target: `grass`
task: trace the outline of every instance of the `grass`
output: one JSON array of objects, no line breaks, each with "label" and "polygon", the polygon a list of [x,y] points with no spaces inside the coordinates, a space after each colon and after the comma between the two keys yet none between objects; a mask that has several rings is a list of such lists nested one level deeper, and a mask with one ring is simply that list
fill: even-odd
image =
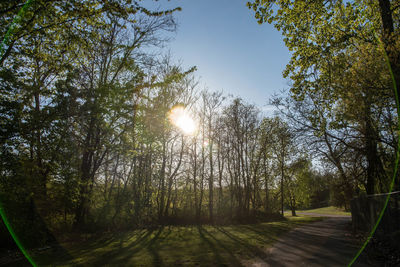
[{"label": "grass", "polygon": [[290,217],[283,221],[243,225],[221,226],[168,226],[153,230],[138,230],[106,236],[88,241],[62,244],[62,250],[48,251],[34,256],[35,262],[40,266],[158,266],[194,266],[218,266],[225,265],[241,266],[241,260],[246,260],[256,257],[265,257],[265,248],[270,247],[280,235],[301,224],[319,220],[322,218],[300,217]]},{"label": "grass", "polygon": [[329,207],[320,208],[309,210],[300,210],[297,212],[304,212],[311,213],[324,214],[341,215],[351,215],[351,213],[349,212],[344,211],[344,209],[341,209],[333,206],[329,206]]}]

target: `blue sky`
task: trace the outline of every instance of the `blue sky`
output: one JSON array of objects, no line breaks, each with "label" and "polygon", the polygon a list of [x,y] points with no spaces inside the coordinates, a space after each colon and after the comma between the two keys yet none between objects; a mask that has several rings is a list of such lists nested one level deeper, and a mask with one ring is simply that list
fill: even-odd
[{"label": "blue sky", "polygon": [[238,0],[160,0],[154,5],[162,9],[180,6],[183,10],[174,14],[179,25],[178,30],[169,44],[169,48],[175,60],[180,60],[184,67],[197,66],[197,74],[201,79],[202,87],[206,86],[211,90],[222,90],[226,93],[241,97],[247,101],[256,105],[265,110],[270,96],[274,93],[288,87],[286,80],[282,78],[282,72],[285,66],[289,62],[290,54],[283,42],[281,34],[271,25],[267,24],[259,25],[254,18],[254,13],[246,7],[246,1]]}]

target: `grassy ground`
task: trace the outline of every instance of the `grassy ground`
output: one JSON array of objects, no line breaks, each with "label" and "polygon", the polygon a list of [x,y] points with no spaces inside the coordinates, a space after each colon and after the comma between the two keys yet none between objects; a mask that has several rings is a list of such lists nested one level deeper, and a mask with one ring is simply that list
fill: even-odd
[{"label": "grassy ground", "polygon": [[299,212],[316,213],[321,214],[325,214],[342,215],[349,215],[350,217],[351,213],[350,212],[346,212],[342,209],[332,206],[329,207],[319,208],[318,209],[306,210],[297,211]]},{"label": "grassy ground", "polygon": [[138,230],[93,240],[78,243],[62,244],[63,250],[43,252],[34,256],[35,262],[40,266],[75,266],[79,265],[88,266],[161,266],[192,265],[203,266],[240,265],[240,261],[252,258],[265,256],[265,248],[269,247],[280,235],[301,224],[319,220],[321,218],[305,217],[290,217],[285,221],[243,225],[221,226],[198,226],[180,227],[168,226],[153,230]]}]

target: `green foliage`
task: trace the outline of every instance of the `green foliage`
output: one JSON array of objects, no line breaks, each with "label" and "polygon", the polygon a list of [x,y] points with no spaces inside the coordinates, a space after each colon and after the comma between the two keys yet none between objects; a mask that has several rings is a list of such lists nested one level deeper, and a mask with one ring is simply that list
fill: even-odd
[{"label": "green foliage", "polygon": [[[12,25],[12,34],[8,34],[1,58],[0,81],[2,89],[0,97],[1,139],[1,177],[0,187],[1,201],[18,235],[23,237],[25,244],[41,244],[49,238],[45,223],[53,231],[70,228],[72,215],[83,206],[86,210],[87,200],[91,198],[94,178],[107,152],[124,152],[129,139],[128,134],[136,134],[134,128],[137,116],[138,101],[144,88],[153,86],[146,81],[147,74],[139,59],[139,47],[160,45],[164,40],[154,36],[161,31],[171,31],[176,28],[171,14],[180,8],[156,12],[148,10],[135,1],[55,1],[50,4],[45,1],[31,1],[25,8],[25,14]],[[24,1],[9,1],[0,3],[2,31],[0,35],[4,37],[16,13],[24,5]],[[163,85],[178,81],[188,74],[175,72]]]},{"label": "green foliage", "polygon": [[[289,120],[304,132],[311,133],[309,143],[315,145],[315,149],[336,168],[341,178],[334,187],[335,199],[343,205],[348,205],[349,200],[355,195],[356,188],[363,187],[368,194],[376,192],[387,192],[391,170],[387,167],[393,165],[397,136],[394,129],[398,127],[397,115],[393,87],[393,80],[400,84],[398,63],[399,47],[393,44],[398,41],[399,21],[397,1],[307,1],[256,1],[248,2],[248,7],[254,10],[256,19],[260,23],[269,22],[283,33],[285,44],[293,54],[282,76],[292,79],[290,98],[287,104]],[[392,77],[387,67],[389,62],[392,70]]]}]

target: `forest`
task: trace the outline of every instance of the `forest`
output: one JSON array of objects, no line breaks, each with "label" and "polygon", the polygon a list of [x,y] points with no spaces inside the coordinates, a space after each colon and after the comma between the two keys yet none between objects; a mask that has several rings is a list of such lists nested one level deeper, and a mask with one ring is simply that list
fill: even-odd
[{"label": "forest", "polygon": [[8,240],[4,246],[13,242],[5,225],[10,225],[25,247],[42,245],[56,236],[72,232],[87,233],[118,231],[156,227],[162,225],[224,225],[279,220],[287,209],[294,217],[299,209],[317,208],[331,205],[350,210],[350,200],[355,197],[399,190],[399,179],[394,170],[398,152],[400,61],[400,1],[340,1],[252,1],[246,4],[259,24],[270,23],[283,35],[285,44],[292,54],[282,75],[290,81],[290,91],[278,93],[268,102],[275,107],[275,115],[266,116],[258,106],[216,88],[202,88],[196,75],[196,66],[185,68],[166,51],[171,34],[177,30],[176,12],[185,12],[178,7],[167,10],[151,10],[142,1],[120,0],[79,0],[59,1],[37,0],[0,2],[0,28],[2,39],[0,50],[0,146],[0,200],[2,217],[5,223],[0,227],[1,239]]}]

